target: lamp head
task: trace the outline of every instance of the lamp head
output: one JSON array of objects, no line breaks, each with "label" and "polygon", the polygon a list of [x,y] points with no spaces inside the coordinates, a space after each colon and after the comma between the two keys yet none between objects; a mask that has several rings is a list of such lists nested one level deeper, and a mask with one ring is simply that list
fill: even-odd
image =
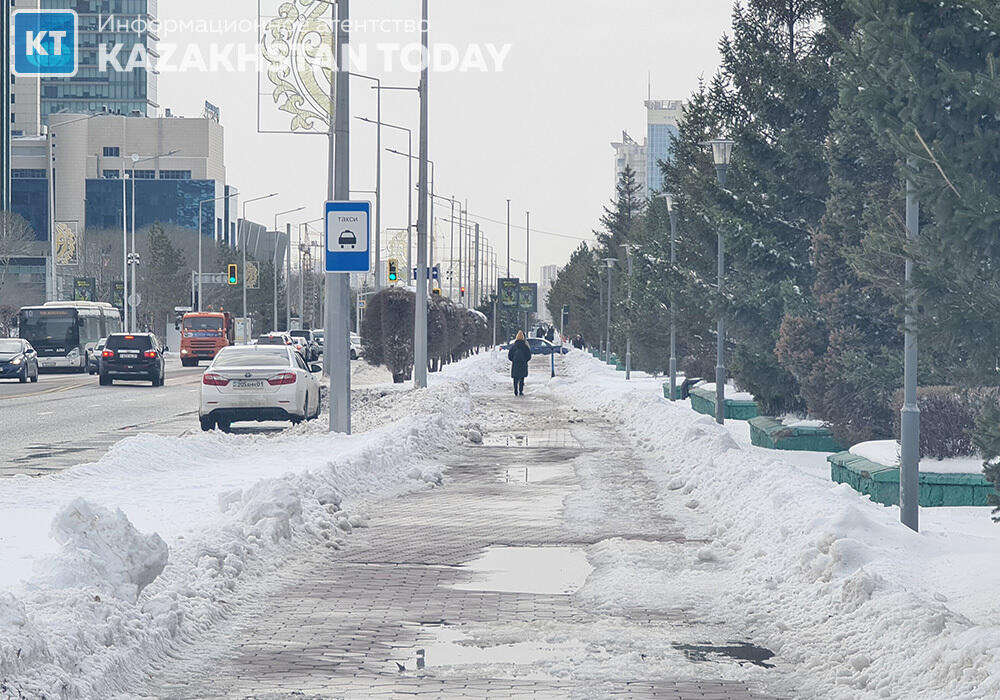
[{"label": "lamp head", "polygon": [[713,161],[717,167],[729,167],[732,151],[735,144],[733,140],[721,138],[715,138],[700,145],[712,147]]}]

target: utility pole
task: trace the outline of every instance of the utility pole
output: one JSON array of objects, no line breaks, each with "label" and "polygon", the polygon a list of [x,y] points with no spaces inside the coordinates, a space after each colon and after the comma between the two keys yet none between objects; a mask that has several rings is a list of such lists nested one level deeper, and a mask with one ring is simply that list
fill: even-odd
[{"label": "utility pole", "polygon": [[[326,272],[326,346],[324,355],[329,355],[330,386],[329,390],[330,416],[329,431],[351,434],[351,388],[349,342],[350,296],[350,277],[348,273],[332,273]],[[332,201],[348,201],[350,197],[350,104],[349,73],[346,69],[350,19],[349,0],[337,0],[335,8],[336,64],[331,71],[332,83],[330,112],[328,198]]]},{"label": "utility pole", "polygon": [[[907,256],[905,264],[906,302],[904,352],[904,399],[901,411],[901,455],[899,488],[900,518],[902,523],[914,531],[919,531],[919,460],[920,410],[917,397],[918,379],[917,375],[918,337],[915,326],[917,313],[917,299],[913,287],[913,260]],[[906,182],[906,228],[908,241],[915,241],[919,236],[919,195],[912,177],[909,173]],[[916,159],[911,156],[907,161],[908,170],[916,170]]]},{"label": "utility pole", "polygon": [[[427,300],[428,274],[428,195],[428,82],[429,74],[428,61],[424,60],[422,68],[420,86],[419,169],[418,181],[419,197],[417,235],[417,270],[415,312],[414,364],[414,388],[427,388],[428,356]],[[427,57],[429,45],[428,12],[428,0],[421,0],[421,32],[422,56]]]},{"label": "utility pole", "polygon": [[617,262],[617,258],[605,258],[605,262],[607,266],[608,282],[607,305],[606,339],[605,348],[605,355],[606,362],[610,363],[610,335],[612,300],[612,274],[615,263]]},{"label": "utility pole", "polygon": [[480,286],[481,282],[480,257],[480,226],[478,222],[475,225],[475,231],[474,278],[473,286],[474,294],[472,308],[476,308],[481,299]]},{"label": "utility pole", "polygon": [[507,262],[506,273],[508,278],[510,278],[511,272],[510,266],[511,258],[510,251],[511,253],[511,234],[510,211],[511,200],[507,198]]},{"label": "utility pole", "polygon": [[526,212],[526,238],[525,283],[530,282],[530,212]]},{"label": "utility pole", "polygon": [[[292,226],[291,223],[286,223],[286,274],[285,278],[286,290],[286,331],[292,330],[291,325],[291,230]],[[300,324],[303,316],[301,307],[299,310]]]},{"label": "utility pole", "polygon": [[455,273],[454,266],[455,219],[454,221],[455,211],[455,201],[452,197],[451,202],[450,231],[450,246],[448,274],[449,280],[449,299],[454,300],[454,277]]}]

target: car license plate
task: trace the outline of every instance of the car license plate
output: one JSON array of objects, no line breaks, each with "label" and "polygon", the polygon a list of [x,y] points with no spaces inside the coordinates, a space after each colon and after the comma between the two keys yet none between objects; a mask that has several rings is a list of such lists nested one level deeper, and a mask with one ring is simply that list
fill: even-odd
[{"label": "car license plate", "polygon": [[249,389],[262,389],[264,386],[264,380],[234,380],[233,385],[234,389],[248,390]]},{"label": "car license plate", "polygon": [[122,359],[137,359],[138,355],[137,353],[129,352],[120,352],[119,354]]}]

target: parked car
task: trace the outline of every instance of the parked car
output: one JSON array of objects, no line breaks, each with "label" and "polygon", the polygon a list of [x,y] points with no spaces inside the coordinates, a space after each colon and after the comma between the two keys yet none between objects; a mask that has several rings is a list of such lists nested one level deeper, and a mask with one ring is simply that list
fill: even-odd
[{"label": "parked car", "polygon": [[7,379],[17,379],[22,383],[30,381],[34,383],[38,381],[39,369],[37,353],[28,341],[18,338],[1,338],[0,343],[0,378]]},{"label": "parked car", "polygon": [[295,340],[302,344],[305,350],[305,358],[307,362],[310,362],[318,360],[320,353],[319,345],[312,330],[303,329],[289,331],[289,335]]},{"label": "parked car", "polygon": [[199,418],[202,429],[207,431],[217,427],[227,432],[234,421],[290,421],[294,423],[318,418],[320,410],[320,388],[315,375],[322,372],[321,366],[307,364],[299,353],[290,346],[259,344],[248,346],[233,346],[222,349],[203,376],[199,405]]},{"label": "parked car", "polygon": [[314,337],[317,341],[319,353],[323,354],[325,346],[325,329],[314,329],[313,332]]},{"label": "parked car", "polygon": [[286,332],[276,332],[278,331],[259,336],[255,344],[259,345],[290,346],[302,355],[303,359],[307,360],[305,346]]},{"label": "parked car", "polygon": [[[526,339],[533,355],[543,355],[562,354],[564,355],[569,353],[569,347],[557,345],[542,338],[530,337]],[[513,342],[500,347],[504,350],[509,350]]]},{"label": "parked car", "polygon": [[116,333],[108,336],[105,346],[101,353],[99,368],[99,383],[103,386],[110,386],[115,379],[123,380],[149,380],[154,387],[163,385],[165,378],[165,365],[164,354],[167,349],[153,333],[136,333],[132,334]]},{"label": "parked car", "polygon": [[356,360],[363,356],[363,349],[360,335],[353,332],[350,335],[350,348],[351,360]]},{"label": "parked car", "polygon": [[107,342],[107,338],[102,338],[97,341],[92,349],[87,350],[87,368],[88,374],[93,375],[99,373],[99,367],[101,354]]}]

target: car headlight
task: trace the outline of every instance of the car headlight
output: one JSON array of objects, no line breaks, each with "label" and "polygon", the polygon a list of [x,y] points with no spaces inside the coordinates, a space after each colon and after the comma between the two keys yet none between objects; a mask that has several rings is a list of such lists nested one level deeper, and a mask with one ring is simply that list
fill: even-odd
[{"label": "car headlight", "polygon": [[74,348],[70,350],[70,351],[67,355],[68,358],[78,358],[79,356],[79,350],[78,348]]},{"label": "car headlight", "polygon": [[16,366],[19,365],[23,362],[23,356],[18,356],[11,361],[11,364]]}]

